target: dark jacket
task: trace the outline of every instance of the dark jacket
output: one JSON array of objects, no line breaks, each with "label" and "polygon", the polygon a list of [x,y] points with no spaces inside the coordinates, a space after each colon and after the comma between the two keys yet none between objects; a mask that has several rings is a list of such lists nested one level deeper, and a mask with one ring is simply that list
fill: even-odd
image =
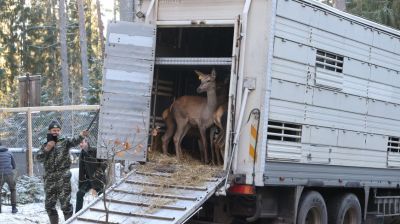
[{"label": "dark jacket", "polygon": [[80,188],[84,185],[90,184],[90,188],[94,188],[97,192],[98,191],[102,190],[105,182],[105,170],[108,164],[103,160],[96,158],[96,149],[89,146],[87,150],[81,150],[79,161],[79,182],[78,187]]},{"label": "dark jacket", "polygon": [[43,162],[45,171],[45,175],[49,175],[53,174],[57,175],[61,172],[69,171],[71,164],[70,151],[69,153],[70,148],[78,145],[83,140],[83,136],[78,136],[72,139],[66,138],[59,138],[56,144],[52,150],[47,152],[44,149],[46,145],[44,143],[38,153],[37,158],[40,162]]},{"label": "dark jacket", "polygon": [[0,146],[0,175],[8,175],[12,174],[12,172],[16,167],[15,161],[12,153],[8,151],[8,149],[4,147]]}]

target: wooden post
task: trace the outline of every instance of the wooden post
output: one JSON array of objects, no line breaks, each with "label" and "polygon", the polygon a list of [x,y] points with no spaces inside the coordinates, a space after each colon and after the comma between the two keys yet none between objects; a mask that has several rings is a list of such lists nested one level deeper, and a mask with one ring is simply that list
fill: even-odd
[{"label": "wooden post", "polygon": [[28,143],[26,152],[27,164],[27,170],[28,176],[33,176],[33,164],[32,147],[33,143],[32,138],[32,111],[30,107],[29,107],[27,111],[27,126],[28,124],[27,131],[27,135]]}]

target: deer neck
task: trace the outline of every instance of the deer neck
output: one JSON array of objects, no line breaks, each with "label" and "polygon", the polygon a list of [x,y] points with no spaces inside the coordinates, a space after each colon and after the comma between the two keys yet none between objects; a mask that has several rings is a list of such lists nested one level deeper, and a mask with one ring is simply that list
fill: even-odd
[{"label": "deer neck", "polygon": [[215,88],[212,88],[207,91],[207,108],[208,108],[210,112],[214,112],[217,107],[217,101],[216,92]]}]

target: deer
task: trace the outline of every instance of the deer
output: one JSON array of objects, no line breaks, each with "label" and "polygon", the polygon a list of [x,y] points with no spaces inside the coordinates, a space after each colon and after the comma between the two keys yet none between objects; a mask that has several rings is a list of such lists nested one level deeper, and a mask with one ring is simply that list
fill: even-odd
[{"label": "deer", "polygon": [[201,83],[197,89],[197,93],[207,92],[207,97],[195,96],[181,96],[173,102],[169,109],[164,110],[163,115],[164,120],[166,121],[167,129],[166,133],[162,137],[162,143],[163,153],[167,154],[168,144],[172,134],[178,161],[182,159],[181,141],[191,127],[197,127],[199,131],[200,137],[199,145],[201,158],[204,163],[208,163],[208,151],[207,146],[206,130],[214,124],[213,115],[218,105],[217,103],[216,88],[216,73],[214,68],[209,75],[196,70],[195,72],[198,76]]},{"label": "deer", "polygon": [[215,125],[219,130],[218,134],[216,134],[216,129],[212,129],[210,135],[210,140],[211,138],[210,144],[211,149],[212,163],[216,165],[220,165],[223,161],[224,155],[225,142],[226,128],[226,124],[228,103],[227,102],[218,106],[216,110],[214,111],[213,116],[213,120]]}]

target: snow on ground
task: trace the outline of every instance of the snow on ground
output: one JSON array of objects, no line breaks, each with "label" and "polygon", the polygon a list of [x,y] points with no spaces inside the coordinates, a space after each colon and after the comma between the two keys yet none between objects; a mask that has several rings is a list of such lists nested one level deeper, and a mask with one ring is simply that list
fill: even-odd
[{"label": "snow on ground", "polygon": [[[0,223],[3,224],[48,224],[50,223],[46,212],[44,206],[44,196],[43,185],[41,179],[37,177],[32,177],[22,176],[17,179],[17,200],[18,202],[17,207],[19,211],[15,214],[11,213],[11,205],[2,205],[2,213],[0,213]],[[72,177],[71,176],[72,190],[72,198],[71,203],[75,209],[75,199],[77,190],[78,176],[78,168],[73,168],[75,169],[71,169]],[[58,204],[57,206],[60,222],[61,223],[64,221],[62,212]],[[84,206],[90,202],[88,201],[94,199],[86,195],[85,199]],[[5,183],[4,189],[8,191],[8,187]]]},{"label": "snow on ground", "polygon": [[[18,204],[17,207],[19,211],[15,214],[11,214],[11,206],[7,206],[3,205],[2,208],[2,212],[0,215],[0,223],[5,224],[29,224],[33,223],[42,224],[49,223],[48,217],[46,212],[44,208],[44,204],[43,202],[41,203],[32,203],[21,205],[23,204]],[[63,214],[61,213],[59,212],[59,214]]]}]

